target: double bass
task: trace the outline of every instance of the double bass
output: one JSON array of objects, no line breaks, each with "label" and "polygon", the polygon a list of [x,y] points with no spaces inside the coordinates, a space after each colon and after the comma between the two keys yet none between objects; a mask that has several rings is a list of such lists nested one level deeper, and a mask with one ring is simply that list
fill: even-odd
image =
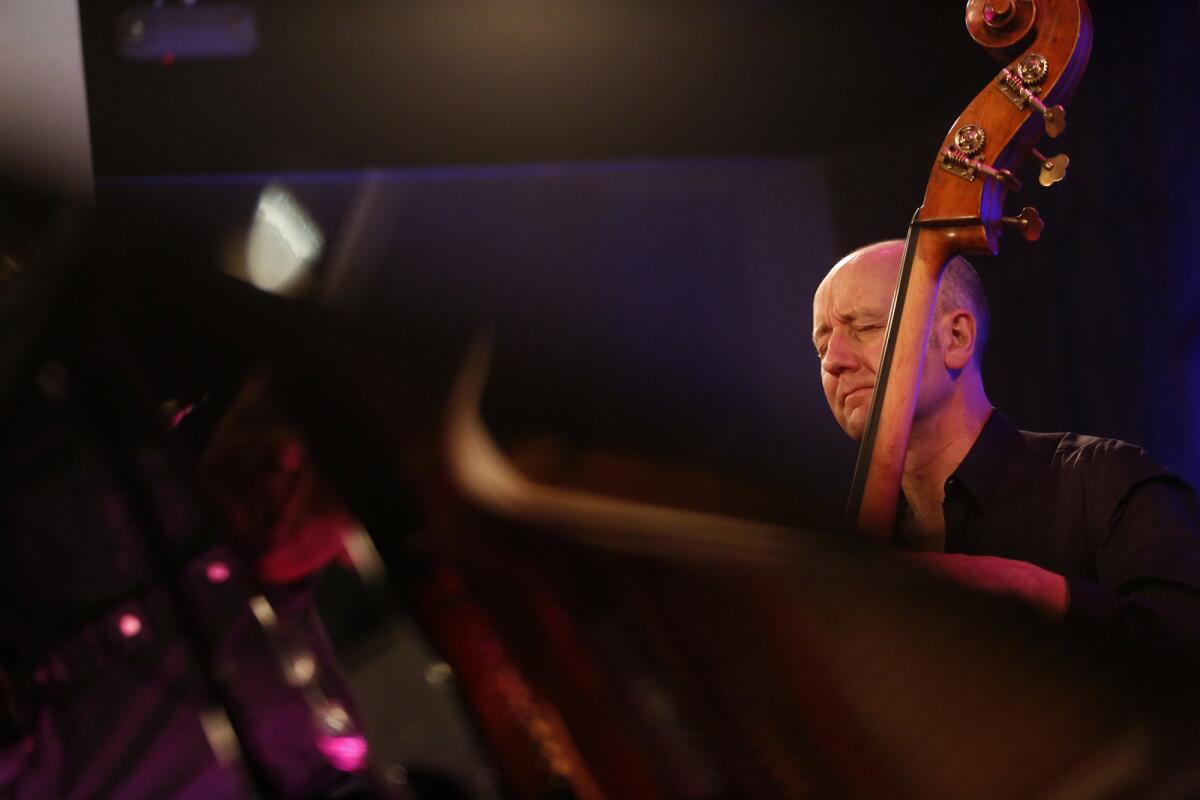
[{"label": "double bass", "polygon": [[914,215],[907,234],[902,265],[893,298],[875,390],[857,460],[848,505],[848,523],[862,536],[883,541],[893,533],[905,458],[940,281],[950,259],[963,254],[998,254],[1002,230],[1012,227],[1028,240],[1038,240],[1044,223],[1031,205],[1012,217],[1003,212],[1006,195],[1024,188],[1017,169],[1030,157],[1037,163],[1039,184],[1049,187],[1063,177],[1069,161],[1066,155],[1045,156],[1035,148],[1041,138],[1057,138],[1067,127],[1065,104],[1082,78],[1090,54],[1092,35],[1090,12],[1084,0],[969,0],[966,9],[966,26],[973,39],[1003,64],[997,76],[967,106],[951,126],[935,157],[923,202]]}]

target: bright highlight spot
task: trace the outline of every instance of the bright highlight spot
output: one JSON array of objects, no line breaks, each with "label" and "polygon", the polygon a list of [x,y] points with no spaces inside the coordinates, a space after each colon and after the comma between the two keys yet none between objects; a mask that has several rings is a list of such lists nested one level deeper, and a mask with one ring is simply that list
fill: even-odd
[{"label": "bright highlight spot", "polygon": [[120,617],[118,624],[119,629],[122,635],[126,638],[131,638],[135,637],[141,632],[142,626],[141,620],[137,615],[130,613],[126,613]]},{"label": "bright highlight spot", "polygon": [[247,276],[251,283],[260,289],[279,294],[286,294],[297,287],[315,264],[324,246],[324,238],[318,226],[290,192],[275,183],[266,187],[260,196],[247,243],[246,260]]},{"label": "bright highlight spot", "polygon": [[317,747],[333,767],[344,772],[355,772],[364,768],[368,751],[368,745],[365,737],[359,734],[347,736],[332,736],[323,734],[317,737]]},{"label": "bright highlight spot", "polygon": [[221,561],[213,561],[208,564],[205,570],[206,576],[210,583],[217,584],[224,583],[230,576],[230,570],[227,564]]}]

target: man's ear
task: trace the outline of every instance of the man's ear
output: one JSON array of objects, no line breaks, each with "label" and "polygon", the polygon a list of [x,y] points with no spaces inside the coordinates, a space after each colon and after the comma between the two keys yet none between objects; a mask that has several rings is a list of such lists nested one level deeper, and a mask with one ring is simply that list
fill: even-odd
[{"label": "man's ear", "polygon": [[947,314],[943,319],[943,330],[945,334],[943,352],[946,368],[955,371],[963,369],[972,360],[977,342],[976,319],[972,313],[965,309],[958,309]]}]

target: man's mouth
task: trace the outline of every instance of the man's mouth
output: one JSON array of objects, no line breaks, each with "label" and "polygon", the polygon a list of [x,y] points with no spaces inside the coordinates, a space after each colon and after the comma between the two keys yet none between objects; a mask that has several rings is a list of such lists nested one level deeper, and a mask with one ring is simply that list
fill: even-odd
[{"label": "man's mouth", "polygon": [[866,386],[862,387],[859,387],[848,392],[843,396],[843,404],[852,398],[863,393],[869,394],[873,389],[873,386]]}]

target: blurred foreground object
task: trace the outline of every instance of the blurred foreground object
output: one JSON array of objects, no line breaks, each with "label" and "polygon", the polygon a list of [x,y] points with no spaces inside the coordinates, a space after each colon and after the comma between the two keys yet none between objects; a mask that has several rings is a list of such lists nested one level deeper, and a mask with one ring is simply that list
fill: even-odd
[{"label": "blurred foreground object", "polygon": [[[30,190],[0,186],[0,249],[12,275],[0,288],[5,355],[0,392],[0,562],[4,602],[0,604],[0,658],[5,716],[0,751],[0,782],[13,798],[318,797],[363,786],[366,749],[352,703],[304,585],[265,586],[244,563],[227,524],[198,496],[187,450],[162,431],[150,374],[147,356],[185,358],[169,345],[169,328],[141,328],[124,305],[188,305],[194,297],[148,293],[145,276],[176,257],[171,250],[125,239],[74,206]],[[257,536],[268,541],[302,524],[316,491],[263,493],[286,510],[270,509]],[[244,481],[270,484],[271,475],[247,472]]]},{"label": "blurred foreground object", "polygon": [[287,584],[310,576],[344,552],[343,541],[355,527],[353,518],[315,464],[300,431],[283,419],[282,413],[271,397],[268,377],[261,372],[251,376],[213,433],[198,466],[202,481],[232,527],[233,538],[253,564],[260,579],[269,584]]},{"label": "blurred foreground object", "polygon": [[[518,473],[487,434],[477,411],[488,357],[478,349],[465,368],[451,403],[447,434],[448,468],[467,508],[443,529],[455,567],[429,584],[424,610],[475,706],[519,796],[540,798],[556,788],[583,797],[882,797],[919,798],[1104,797],[1164,790],[1181,797],[1198,790],[1185,744],[1195,733],[1195,693],[1169,669],[1149,666],[1137,652],[1068,628],[1049,626],[1028,608],[941,584],[867,543],[678,511],[535,484]],[[513,730],[523,731],[524,749],[511,740]]]},{"label": "blurred foreground object", "polygon": [[87,203],[93,198],[93,167],[78,4],[72,0],[8,0],[0,5],[0,106],[4,111],[4,123],[0,127],[0,176],[20,176]]}]

